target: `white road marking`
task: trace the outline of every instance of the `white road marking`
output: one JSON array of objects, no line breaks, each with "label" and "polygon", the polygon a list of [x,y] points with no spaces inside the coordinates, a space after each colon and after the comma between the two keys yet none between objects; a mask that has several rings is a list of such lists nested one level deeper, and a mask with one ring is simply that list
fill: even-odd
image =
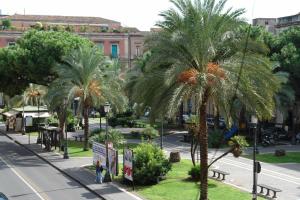
[{"label": "white road marking", "polygon": [[15,169],[8,164],[5,160],[0,157],[0,158],[2,161],[3,162],[11,169],[13,173],[17,176],[31,189],[41,200],[45,200],[30,184],[20,175],[19,174]]},{"label": "white road marking", "polygon": [[[261,173],[264,175],[272,177],[278,179],[288,182],[298,185],[300,185],[300,183],[298,182],[297,182],[283,178],[269,174],[265,173]],[[229,163],[221,160],[218,162],[221,162],[225,164],[231,165],[237,167],[251,171],[254,169],[250,169],[246,167],[239,165],[231,163],[233,162]]]},{"label": "white road marking", "polygon": [[[285,174],[270,170],[263,168],[263,170],[262,168],[263,172],[267,172],[280,175],[283,176],[293,179],[300,180],[300,178],[293,176]],[[223,160],[226,160],[230,162],[234,162],[238,164],[243,165],[247,167],[249,167],[253,169],[253,165],[251,164],[244,163],[237,161],[232,160],[227,158],[223,158]],[[268,163],[260,162],[266,164]]]}]

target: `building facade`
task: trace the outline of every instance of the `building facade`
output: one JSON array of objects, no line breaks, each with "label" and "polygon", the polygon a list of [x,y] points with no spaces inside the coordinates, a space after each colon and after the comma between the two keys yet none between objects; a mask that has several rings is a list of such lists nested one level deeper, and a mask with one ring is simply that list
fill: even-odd
[{"label": "building facade", "polygon": [[266,28],[266,30],[275,34],[278,34],[283,31],[293,26],[300,26],[300,13],[294,15],[276,18],[259,18],[253,19],[252,24],[255,26],[261,26]]},{"label": "building facade", "polygon": [[132,67],[135,58],[143,54],[144,48],[143,49],[144,39],[148,32],[142,32],[135,28],[126,27],[122,27],[120,22],[119,22],[98,17],[86,17],[64,16],[34,15],[14,15],[0,16],[0,20],[5,20],[7,19],[11,21],[11,26],[8,30],[3,28],[0,32],[0,47],[4,47],[15,44],[16,40],[21,37],[24,32],[33,27],[38,25],[42,26],[44,30],[66,30],[87,38],[94,42],[99,48],[103,49],[105,55],[115,59],[119,59],[123,69],[127,69]]}]

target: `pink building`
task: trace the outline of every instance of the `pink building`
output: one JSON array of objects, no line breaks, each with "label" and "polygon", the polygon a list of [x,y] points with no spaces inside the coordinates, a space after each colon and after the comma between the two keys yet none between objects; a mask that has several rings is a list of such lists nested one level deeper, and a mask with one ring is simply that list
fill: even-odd
[{"label": "pink building", "polygon": [[144,49],[143,48],[144,38],[147,32],[141,32],[135,28],[122,27],[120,22],[115,21],[98,17],[89,17],[67,16],[32,15],[12,15],[8,16],[0,16],[0,20],[8,19],[11,21],[12,27],[8,30],[0,30],[0,47],[4,47],[10,45],[14,45],[15,41],[27,30],[36,25],[38,22],[42,24],[45,30],[58,29],[63,29],[88,38],[101,48],[102,48],[105,55],[110,57],[119,59],[123,67],[128,68],[132,68],[132,61],[138,56],[142,55]]}]

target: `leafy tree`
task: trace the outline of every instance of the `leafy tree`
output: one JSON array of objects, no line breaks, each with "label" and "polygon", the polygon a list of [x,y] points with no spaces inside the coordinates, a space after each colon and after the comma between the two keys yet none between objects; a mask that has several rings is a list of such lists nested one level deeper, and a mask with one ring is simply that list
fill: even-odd
[{"label": "leafy tree", "polygon": [[2,22],[2,29],[5,30],[9,29],[11,26],[11,20],[9,19],[4,19],[0,22]]},{"label": "leafy tree", "polygon": [[280,66],[277,70],[288,72],[290,75],[289,79],[293,88],[295,91],[297,96],[299,96],[300,94],[299,83],[300,85],[299,79],[300,81],[300,67],[299,69],[300,63],[300,27],[293,27],[291,28],[286,30],[279,34],[280,35],[276,38],[271,50],[272,54],[272,59],[279,62]]},{"label": "leafy tree", "polygon": [[63,64],[59,64],[54,67],[54,69],[58,76],[57,83],[62,86],[68,88],[68,98],[72,99],[79,96],[84,119],[85,126],[84,127],[84,150],[89,150],[88,141],[89,133],[88,116],[89,110],[92,106],[109,101],[116,110],[121,110],[127,102],[121,93],[121,85],[117,75],[107,67],[108,60],[97,47],[91,48],[87,46],[82,46],[63,58]]},{"label": "leafy tree", "polygon": [[30,30],[25,33],[22,38],[18,40],[16,45],[12,47],[8,47],[0,49],[0,78],[1,82],[0,87],[0,91],[12,96],[16,94],[21,94],[27,86],[31,83],[42,85],[47,85],[56,78],[56,74],[51,70],[56,63],[62,63],[62,57],[68,54],[75,49],[82,45],[92,46],[92,42],[87,39],[71,33],[67,32],[44,31]]},{"label": "leafy tree", "polygon": [[[134,99],[145,107],[151,107],[150,117],[159,116],[166,113],[170,116],[175,114],[182,101],[196,94],[196,103],[199,119],[199,125],[197,129],[197,139],[200,145],[201,169],[200,200],[207,200],[208,148],[208,138],[206,120],[206,106],[208,101],[213,101],[219,108],[221,115],[225,116],[228,127],[230,127],[232,102],[239,100],[249,112],[256,113],[260,119],[272,117],[274,105],[274,93],[280,88],[276,77],[272,73],[271,62],[263,53],[263,45],[247,38],[245,34],[239,34],[239,28],[242,23],[238,18],[244,10],[224,10],[226,0],[221,0],[217,2],[213,0],[173,0],[176,9],[170,9],[160,14],[165,20],[158,23],[162,30],[151,35],[146,41],[147,48],[151,50],[151,56],[146,66],[144,76],[138,79],[134,87]],[[249,44],[249,48],[245,49],[245,44]],[[240,67],[243,61],[243,68]]]}]

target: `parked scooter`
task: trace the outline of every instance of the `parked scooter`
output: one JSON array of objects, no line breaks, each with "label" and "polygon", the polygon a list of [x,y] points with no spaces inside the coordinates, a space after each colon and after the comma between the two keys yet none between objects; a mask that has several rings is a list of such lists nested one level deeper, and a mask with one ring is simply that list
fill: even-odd
[{"label": "parked scooter", "polygon": [[265,128],[261,128],[261,136],[262,146],[267,147],[265,146],[276,145],[278,141],[278,133],[276,132],[275,127],[271,127],[264,129]]}]

